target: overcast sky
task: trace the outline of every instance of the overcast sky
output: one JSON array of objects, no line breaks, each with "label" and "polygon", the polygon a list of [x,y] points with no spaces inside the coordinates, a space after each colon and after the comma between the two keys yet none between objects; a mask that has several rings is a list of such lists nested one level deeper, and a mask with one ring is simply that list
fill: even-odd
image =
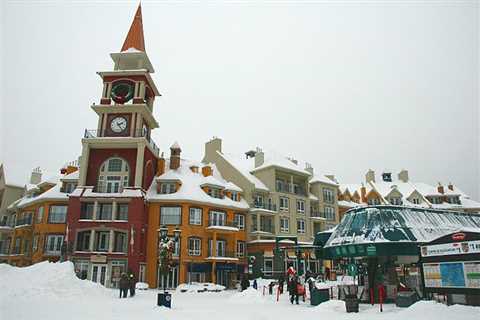
[{"label": "overcast sky", "polygon": [[[164,152],[176,139],[181,144],[183,157],[201,160],[204,143],[213,136],[222,137],[225,152],[241,153],[258,146],[312,163],[317,172],[334,173],[341,182],[363,182],[365,173],[370,167],[379,174],[384,170],[396,172],[403,168],[409,169],[411,180],[435,184],[439,181],[455,183],[479,201],[479,123],[478,98],[479,10],[477,1],[324,1],[282,2],[253,1],[247,2],[142,1],[146,50],[156,70],[153,76],[162,95],[156,102],[154,114],[161,126],[152,134]],[[113,69],[109,53],[119,51],[135,13],[138,1],[2,1],[3,38],[0,42],[3,63],[2,101],[0,158],[27,175],[31,168],[40,166],[48,171],[55,171],[64,163],[77,158],[81,151],[81,139],[85,128],[96,129],[97,115],[89,108],[94,101],[98,104],[102,89],[101,80],[96,71]]]}]

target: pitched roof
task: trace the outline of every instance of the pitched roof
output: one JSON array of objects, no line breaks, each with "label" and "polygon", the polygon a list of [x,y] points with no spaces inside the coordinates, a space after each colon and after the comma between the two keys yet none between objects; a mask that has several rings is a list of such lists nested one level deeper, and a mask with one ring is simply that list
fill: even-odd
[{"label": "pitched roof", "polygon": [[127,51],[132,48],[136,49],[140,51],[145,52],[145,46],[143,28],[142,16],[141,9],[141,4],[139,4],[132,23],[126,38],[121,49],[122,52]]}]

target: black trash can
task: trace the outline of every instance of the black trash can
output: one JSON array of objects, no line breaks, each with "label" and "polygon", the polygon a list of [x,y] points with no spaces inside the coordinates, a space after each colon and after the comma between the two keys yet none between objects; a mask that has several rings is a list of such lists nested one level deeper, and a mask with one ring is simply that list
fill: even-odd
[{"label": "black trash can", "polygon": [[329,300],[330,299],[329,290],[328,288],[324,289],[320,289],[314,288],[313,289],[310,294],[311,294],[310,300],[312,306],[316,306],[323,302],[325,302]]},{"label": "black trash can", "polygon": [[345,296],[345,300],[346,312],[349,313],[354,312],[358,313],[359,309],[359,300],[356,295],[347,295]]},{"label": "black trash can", "polygon": [[416,292],[412,291],[405,291],[401,292],[398,292],[396,298],[396,305],[399,307],[408,307],[415,303],[418,299]]},{"label": "black trash can", "polygon": [[171,308],[171,299],[172,297],[170,293],[166,292],[164,293],[158,293],[157,301],[157,305],[160,306],[164,306],[168,308]]}]

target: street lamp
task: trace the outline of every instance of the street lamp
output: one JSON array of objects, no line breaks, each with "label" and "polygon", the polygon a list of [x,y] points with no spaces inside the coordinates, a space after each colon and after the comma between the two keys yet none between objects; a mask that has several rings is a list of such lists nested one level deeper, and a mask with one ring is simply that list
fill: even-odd
[{"label": "street lamp", "polygon": [[168,233],[168,229],[165,225],[160,228],[159,229],[160,239],[162,239],[162,240],[166,238]]},{"label": "street lamp", "polygon": [[176,244],[179,240],[181,231],[177,226],[173,232],[174,233],[173,237],[168,237],[168,229],[166,226],[162,226],[162,227],[158,229],[159,234],[159,238],[158,251],[159,255],[160,271],[163,277],[164,283],[164,293],[166,290],[167,276],[171,269],[172,255],[174,253]]}]

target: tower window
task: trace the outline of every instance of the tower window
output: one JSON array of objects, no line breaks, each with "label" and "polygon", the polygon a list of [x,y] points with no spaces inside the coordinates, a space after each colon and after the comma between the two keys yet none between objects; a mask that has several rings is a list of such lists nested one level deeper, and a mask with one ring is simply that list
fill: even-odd
[{"label": "tower window", "polygon": [[129,185],[129,167],[127,162],[121,158],[110,158],[103,163],[101,167],[99,176],[98,181],[98,192],[111,193],[117,193],[122,191],[121,188]]}]

